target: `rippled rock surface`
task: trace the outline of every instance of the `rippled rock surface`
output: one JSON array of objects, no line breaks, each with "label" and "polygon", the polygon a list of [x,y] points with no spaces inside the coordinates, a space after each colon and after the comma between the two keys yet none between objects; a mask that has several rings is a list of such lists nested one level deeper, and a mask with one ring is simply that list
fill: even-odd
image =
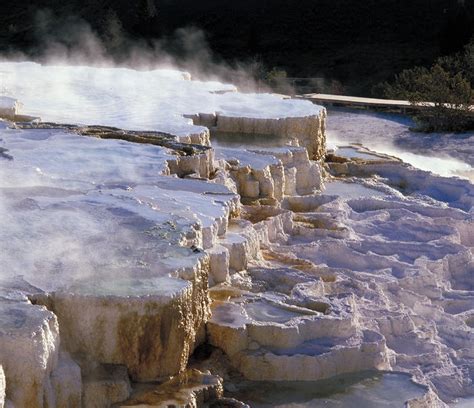
[{"label": "rippled rock surface", "polygon": [[[8,112],[0,111],[0,178],[1,242],[0,320],[0,403],[17,407],[144,406],[272,406],[276,404],[364,404],[370,406],[444,407],[459,397],[467,401],[474,393],[472,382],[473,358],[473,222],[474,186],[467,180],[443,177],[414,167],[390,155],[347,144],[325,152],[326,110],[310,103],[269,95],[239,94],[233,86],[193,81],[184,73],[173,71],[140,72],[126,69],[75,67],[49,67],[28,63],[1,63],[2,70],[10,70],[8,89],[14,98],[22,98],[23,112],[9,99]],[[261,395],[269,386],[280,390],[272,395]],[[311,394],[312,386],[328,392]]]}]

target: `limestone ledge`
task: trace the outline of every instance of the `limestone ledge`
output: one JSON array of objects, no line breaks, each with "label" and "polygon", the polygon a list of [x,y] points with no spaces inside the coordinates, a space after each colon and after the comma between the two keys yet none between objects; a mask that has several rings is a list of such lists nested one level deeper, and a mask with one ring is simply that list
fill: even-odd
[{"label": "limestone ledge", "polygon": [[442,177],[426,171],[416,169],[411,165],[388,159],[384,161],[379,160],[375,161],[350,161],[342,164],[331,162],[327,163],[331,173],[335,175],[348,175],[365,178],[372,177],[376,175],[385,179],[388,185],[400,191],[405,195],[409,195],[414,193],[421,194],[436,200],[445,197],[444,201],[448,201],[451,207],[468,211],[474,206],[474,194],[472,191],[472,183],[466,180]]},{"label": "limestone ledge", "polygon": [[287,195],[304,195],[309,194],[320,189],[322,185],[321,167],[315,162],[309,160],[306,148],[291,147],[259,149],[255,147],[253,148],[241,149],[216,147],[216,158],[224,161],[224,169],[235,183],[238,192],[243,202],[252,203],[258,202],[276,205]]},{"label": "limestone ledge", "polygon": [[[298,305],[298,299],[284,298],[277,301],[271,297],[261,297],[249,294],[245,294],[227,301],[214,301],[211,319],[207,325],[210,343],[224,350],[234,364],[245,377],[252,380],[291,381],[313,381],[328,378],[335,375],[368,369],[390,369],[390,357],[385,345],[384,337],[375,332],[360,332],[356,323],[353,298],[333,298],[329,299],[316,295],[310,304],[307,299],[319,284],[317,279],[299,276],[296,271],[280,270],[275,275],[262,271],[258,274],[250,272],[254,282],[259,282],[262,278],[271,283],[280,276],[280,281],[273,284],[281,290],[284,285],[283,279],[287,280],[291,288],[306,286],[305,302],[311,309]],[[294,289],[288,289],[290,294],[295,295]]]},{"label": "limestone ledge", "polygon": [[117,407],[167,407],[174,406],[196,408],[206,406],[219,400],[223,395],[223,384],[221,378],[213,375],[209,372],[201,372],[195,369],[188,369],[160,385],[153,387],[144,387],[144,390],[138,390],[127,400],[117,405]]},{"label": "limestone ledge", "polygon": [[45,405],[54,406],[55,400],[51,376],[57,365],[59,344],[59,328],[56,316],[44,307],[40,306],[34,306],[26,302],[0,300],[0,359],[6,379],[6,398],[19,407],[41,407]]},{"label": "limestone ledge", "polygon": [[[135,222],[155,221],[155,227],[133,231],[133,245],[126,246],[126,259],[137,252],[146,254],[133,269],[125,262],[111,272],[96,268],[93,275],[76,277],[65,286],[49,290],[7,284],[1,292],[0,363],[6,375],[6,398],[16,406],[127,406],[181,404],[199,407],[222,395],[222,381],[211,374],[186,371],[188,360],[198,344],[206,342],[224,351],[233,367],[250,380],[291,381],[312,381],[361,370],[406,370],[428,387],[425,396],[406,402],[413,407],[445,406],[437,396],[466,395],[470,389],[461,370],[450,359],[453,354],[469,366],[472,356],[472,296],[463,292],[471,290],[473,236],[466,210],[472,204],[470,187],[462,182],[454,184],[392,162],[351,161],[327,165],[333,175],[375,179],[369,181],[383,193],[395,188],[425,195],[415,204],[400,193],[377,197],[345,197],[320,193],[325,171],[308,157],[321,158],[323,114],[296,126],[296,119],[199,118],[227,132],[279,132],[279,136],[295,136],[303,147],[255,148],[238,153],[224,148],[215,161],[213,149],[185,147],[181,155],[159,150],[167,162],[160,171],[117,187],[101,184],[99,192],[89,192],[81,199],[35,195],[28,189],[25,197],[16,190],[8,204],[31,215],[40,207],[43,217],[62,206],[100,210],[102,224],[109,221],[107,209],[113,208],[112,214],[128,217],[131,209],[142,209]],[[153,389],[131,389],[130,381],[164,381]],[[392,230],[420,243],[415,250],[392,238]],[[180,141],[209,145],[208,133],[204,132]],[[372,238],[383,236],[394,241],[389,249]],[[424,227],[414,232],[409,229],[409,222],[419,222]],[[22,157],[20,146],[8,150],[15,157]],[[445,193],[449,195],[448,203],[436,202]],[[146,233],[145,246],[136,238]],[[438,368],[429,369],[434,355]],[[121,219],[120,226],[136,225]],[[16,320],[23,310],[27,320]],[[167,215],[157,221],[151,214]],[[2,401],[2,379],[0,375],[0,405]],[[448,315],[455,315],[456,328]],[[311,134],[306,141],[299,133]]]},{"label": "limestone ledge", "polygon": [[107,126],[84,126],[52,123],[35,120],[22,123],[12,122],[11,127],[27,130],[63,130],[69,132],[73,132],[85,136],[98,138],[108,140],[122,140],[134,143],[143,144],[148,144],[170,149],[173,153],[170,157],[162,161],[168,165],[162,174],[175,175],[181,177],[193,175],[205,179],[209,179],[214,170],[213,151],[210,147],[209,131],[205,130],[185,136],[177,136],[161,132],[141,131],[129,131]]},{"label": "limestone ledge", "polygon": [[356,344],[336,346],[324,354],[301,354],[296,351],[294,355],[277,354],[264,350],[242,354],[239,358],[238,367],[245,377],[254,380],[289,381],[313,381],[330,378],[336,375],[372,369],[379,370],[387,370],[391,368],[389,358],[383,337],[376,332],[364,331],[361,338],[357,340]]},{"label": "limestone ledge", "polygon": [[18,114],[19,108],[19,103],[16,99],[4,96],[0,96],[0,118],[10,119],[14,119],[17,114]]},{"label": "limestone ledge", "polygon": [[[209,308],[207,292],[208,266],[207,256],[199,260],[192,277],[187,276],[188,281],[162,278],[140,279],[116,278],[109,288],[108,280],[103,283],[91,282],[79,283],[65,292],[55,292],[47,296],[35,296],[34,301],[48,306],[58,318],[63,345],[73,355],[84,355],[93,360],[103,363],[125,365],[132,379],[136,381],[156,380],[182,371],[186,366],[189,355],[202,340],[204,325],[208,318]],[[128,293],[121,290],[114,290],[115,286],[134,288]],[[103,286],[105,291],[97,293]],[[156,334],[150,338],[150,333]]]},{"label": "limestone ledge", "polygon": [[[419,171],[390,158],[373,160],[346,160],[343,165],[329,161],[328,166],[333,175],[344,177],[348,192],[300,195],[298,191],[283,197],[280,209],[257,202],[242,208],[241,216],[252,223],[260,238],[260,256],[248,258],[226,282],[210,290],[214,300],[212,317],[208,324],[209,342],[225,351],[232,365],[248,379],[280,381],[318,379],[346,372],[368,369],[396,369],[414,374],[417,381],[427,386],[427,392],[421,397],[408,401],[406,406],[423,407],[444,407],[453,396],[469,395],[473,390],[465,373],[449,356],[453,349],[458,357],[471,366],[472,324],[472,285],[467,278],[472,270],[472,211],[472,185],[462,180],[452,180]],[[330,332],[329,328],[309,330],[310,336],[306,339],[303,321],[327,321],[332,329],[338,328],[330,318],[342,295],[354,292],[353,308],[348,311],[352,333],[318,341],[317,332]],[[317,317],[287,317],[290,304],[317,311],[325,304],[329,312]],[[262,297],[272,304],[265,316],[266,306],[260,305],[261,314],[256,321],[247,305],[254,303],[251,296]],[[265,161],[245,157],[260,169],[265,167]],[[233,166],[238,166],[239,154],[232,163],[230,148],[226,160]],[[416,254],[406,243],[414,240],[419,244]],[[362,187],[352,194],[350,181]],[[378,234],[392,244],[378,243]],[[298,275],[298,271],[304,271],[305,278]],[[248,240],[241,238],[243,247]]]},{"label": "limestone ledge", "polygon": [[[209,177],[210,166],[201,171],[199,163],[184,167],[180,158],[194,155],[176,155],[178,169],[189,178],[170,177],[165,161],[176,162],[166,149],[157,151],[158,162],[152,166],[145,144],[134,146],[129,142],[106,136],[99,147],[105,146],[110,162],[94,166],[96,155],[83,152],[96,144],[73,134],[70,129],[46,125],[5,129],[8,150],[14,157],[13,171],[17,163],[31,163],[58,183],[54,186],[20,187],[1,186],[2,200],[12,215],[22,218],[22,232],[28,246],[35,242],[35,228],[58,230],[72,226],[71,234],[81,241],[83,234],[79,231],[84,223],[96,234],[106,226],[115,230],[114,243],[125,237],[120,250],[133,251],[129,246],[133,241],[136,254],[142,254],[133,269],[126,260],[120,268],[109,269],[112,264],[98,267],[91,276],[77,276],[67,263],[75,262],[74,255],[61,259],[64,270],[60,289],[43,290],[17,278],[0,284],[0,304],[6,308],[1,329],[12,328],[0,336],[1,350],[0,360],[5,371],[6,383],[6,397],[16,406],[107,407],[128,398],[130,391],[129,377],[140,381],[166,378],[185,370],[189,356],[204,339],[204,324],[209,318],[208,282],[210,269],[208,256],[202,248],[212,248],[215,242],[226,233],[229,217],[238,213],[238,197],[224,186],[195,179],[191,175]],[[59,282],[46,267],[35,276],[28,273],[24,278],[41,286],[45,284],[53,287]],[[109,185],[108,174],[123,174],[119,167],[128,165],[130,159],[142,161],[123,180]],[[41,220],[52,219],[67,206],[68,210],[60,228],[53,221],[43,225]],[[55,254],[44,250],[35,263],[47,265]],[[127,156],[122,153],[128,150],[142,149],[149,162],[143,163],[143,155]],[[63,162],[72,169],[65,179],[61,173]],[[83,187],[91,180],[99,185],[96,191]],[[212,165],[212,155],[204,156],[205,165]],[[85,213],[97,215],[97,220],[83,218]],[[56,151],[62,148],[70,153],[66,158]],[[80,257],[87,263],[92,260],[87,252]],[[30,148],[23,150],[23,140],[30,140]],[[102,136],[111,130],[96,129]],[[76,143],[76,149],[68,149],[68,143]],[[24,328],[23,312],[29,324]],[[61,328],[61,350],[58,325]],[[102,251],[96,243],[94,251]],[[75,190],[68,190],[73,183]]]},{"label": "limestone ledge", "polygon": [[256,118],[241,116],[230,116],[218,113],[214,114],[199,114],[188,116],[193,119],[194,124],[204,126],[216,131],[240,134],[247,134],[268,135],[269,138],[275,137],[285,139],[289,141],[294,140],[298,145],[307,149],[309,157],[314,160],[320,160],[324,155],[326,150],[325,135],[326,109],[320,109],[318,114],[300,117],[260,118]]}]

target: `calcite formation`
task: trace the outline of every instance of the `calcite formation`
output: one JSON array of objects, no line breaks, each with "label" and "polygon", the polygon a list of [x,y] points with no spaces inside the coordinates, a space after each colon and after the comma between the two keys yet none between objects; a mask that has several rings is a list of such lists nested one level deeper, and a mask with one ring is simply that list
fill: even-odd
[{"label": "calcite formation", "polygon": [[4,96],[0,96],[0,117],[11,119],[15,119],[15,117],[17,114],[19,109],[19,105],[17,100],[16,99]]},{"label": "calcite formation", "polygon": [[294,143],[305,148],[307,153],[311,159],[318,160],[324,156],[325,152],[325,128],[326,110],[321,110],[315,114],[301,117],[266,118],[254,117],[230,116],[219,112],[211,117],[207,114],[201,114],[190,116],[195,124],[205,126],[210,128],[211,132],[221,132],[230,135],[235,134],[242,135],[258,135],[261,137],[277,140],[283,140]]},{"label": "calcite formation", "polygon": [[[7,121],[0,122],[0,208],[2,215],[0,263],[4,266],[0,281],[0,405],[19,407],[198,406],[246,406],[231,398],[223,398],[223,386],[231,390],[246,382],[302,382],[308,384],[368,371],[408,373],[417,382],[407,407],[445,407],[448,402],[474,394],[470,373],[474,368],[472,346],[474,322],[472,284],[474,235],[473,224],[474,187],[468,181],[423,172],[394,158],[353,146],[325,155],[325,110],[304,101],[293,101],[270,95],[241,95],[228,85],[190,81],[188,76],[171,70],[150,72],[5,63],[1,69],[16,69],[10,90],[24,96],[25,114],[55,122],[25,121],[0,112]],[[29,73],[32,84],[54,90],[44,105],[20,78]],[[182,89],[173,101],[156,91],[162,84],[164,90]],[[87,118],[81,104],[90,108]]]},{"label": "calcite formation", "polygon": [[159,407],[180,406],[184,407],[195,408],[219,401],[223,395],[223,388],[222,379],[207,372],[203,373],[195,369],[189,369],[173,377],[169,380],[158,386],[151,389],[138,390],[130,399],[120,404],[119,407]]},{"label": "calcite formation", "polygon": [[[109,287],[110,281],[73,286],[67,291],[54,293],[45,302],[58,317],[62,332],[62,339],[64,347],[73,354],[81,353],[101,363],[118,364],[126,366],[132,379],[140,381],[153,380],[182,371],[186,366],[188,356],[192,351],[207,318],[207,304],[204,281],[208,277],[201,272],[207,268],[200,265],[196,268],[202,276],[193,276],[190,281],[167,278],[150,278],[114,279],[113,288]],[[157,333],[151,338],[148,333]],[[104,294],[97,296],[102,289]]]},{"label": "calcite formation", "polygon": [[16,406],[43,406],[43,404],[54,405],[54,395],[51,382],[51,375],[57,365],[59,342],[59,329],[56,316],[44,307],[32,305],[26,302],[3,300],[0,303],[1,328],[0,335],[0,358],[7,382],[6,390],[8,399]]},{"label": "calcite formation", "polygon": [[[254,299],[251,295],[249,299],[239,297],[230,302],[214,302],[213,315],[208,325],[210,343],[225,351],[235,366],[250,380],[295,381],[316,381],[349,372],[377,369],[382,370],[390,368],[390,360],[384,337],[373,331],[358,331],[353,321],[352,300],[324,299],[329,303],[324,303],[323,296],[309,308],[263,298]],[[278,275],[285,273],[291,276],[292,270],[278,270]],[[256,276],[249,271],[252,277]]]},{"label": "calcite formation", "polygon": [[87,367],[83,367],[83,375],[86,379],[82,385],[82,406],[89,407],[105,407],[125,400],[131,395],[131,385],[126,366],[107,364],[95,365]]},{"label": "calcite formation", "polygon": [[[2,208],[8,211],[2,231],[3,260],[11,265],[11,279],[22,270],[33,270],[24,277],[37,286],[5,282],[5,299],[1,303],[12,322],[2,320],[2,363],[8,379],[7,396],[17,406],[64,406],[86,404],[95,399],[103,406],[129,397],[119,388],[110,394],[107,376],[105,371],[97,382],[95,372],[85,368],[90,360],[103,364],[121,365],[130,378],[137,380],[156,380],[182,371],[195,346],[203,341],[204,325],[209,315],[208,283],[209,257],[202,249],[211,247],[226,230],[230,214],[236,211],[238,197],[221,185],[193,179],[182,179],[159,174],[169,174],[167,160],[173,160],[173,155],[160,148],[118,140],[103,140],[80,136],[57,129],[12,130],[4,129],[9,141],[9,152],[15,157],[2,174]],[[80,367],[58,360],[59,348],[58,321],[61,328],[61,347],[79,362]],[[98,142],[108,161],[102,162],[90,150]],[[127,153],[128,149],[150,149],[149,163],[143,154]],[[34,320],[31,324],[24,323],[20,313]],[[11,234],[19,234],[21,241],[6,239]],[[70,169],[65,179],[61,173],[65,167]],[[38,340],[27,343],[33,332]],[[15,174],[26,177],[18,184]],[[79,396],[74,391],[72,384],[79,387]],[[14,259],[21,259],[21,263],[12,264]],[[129,160],[136,161],[135,169]],[[23,363],[13,364],[19,358]],[[68,143],[77,144],[69,149]]]},{"label": "calcite formation", "polygon": [[5,375],[3,369],[3,367],[0,367],[0,407],[3,408],[4,408],[5,404],[5,389],[6,391]]}]

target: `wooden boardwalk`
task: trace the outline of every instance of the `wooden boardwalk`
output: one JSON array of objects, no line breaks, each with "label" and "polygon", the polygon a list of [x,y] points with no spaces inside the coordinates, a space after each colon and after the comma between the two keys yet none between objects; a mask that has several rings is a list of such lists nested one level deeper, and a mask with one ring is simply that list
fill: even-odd
[{"label": "wooden boardwalk", "polygon": [[397,111],[405,112],[418,109],[421,109],[429,104],[413,106],[409,101],[369,98],[340,95],[320,94],[314,93],[316,94],[310,94],[296,95],[295,98],[300,99],[308,100],[318,104],[325,105],[334,106],[353,107],[369,109]]}]

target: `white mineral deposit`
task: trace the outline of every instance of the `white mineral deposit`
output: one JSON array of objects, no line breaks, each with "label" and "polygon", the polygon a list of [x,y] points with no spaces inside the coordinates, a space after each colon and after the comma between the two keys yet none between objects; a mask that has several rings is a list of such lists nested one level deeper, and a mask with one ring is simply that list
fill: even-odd
[{"label": "white mineral deposit", "polygon": [[426,156],[426,147],[409,142],[407,124],[388,115],[326,109],[308,102],[269,94],[242,94],[232,85],[192,80],[187,73],[169,70],[137,71],[131,69],[60,66],[3,62],[0,71],[7,72],[9,97],[0,97],[0,243],[0,407],[28,408],[65,407],[238,407],[255,406],[439,408],[472,402],[474,361],[474,185],[468,180],[474,162],[464,154],[464,138],[438,155]]}]

